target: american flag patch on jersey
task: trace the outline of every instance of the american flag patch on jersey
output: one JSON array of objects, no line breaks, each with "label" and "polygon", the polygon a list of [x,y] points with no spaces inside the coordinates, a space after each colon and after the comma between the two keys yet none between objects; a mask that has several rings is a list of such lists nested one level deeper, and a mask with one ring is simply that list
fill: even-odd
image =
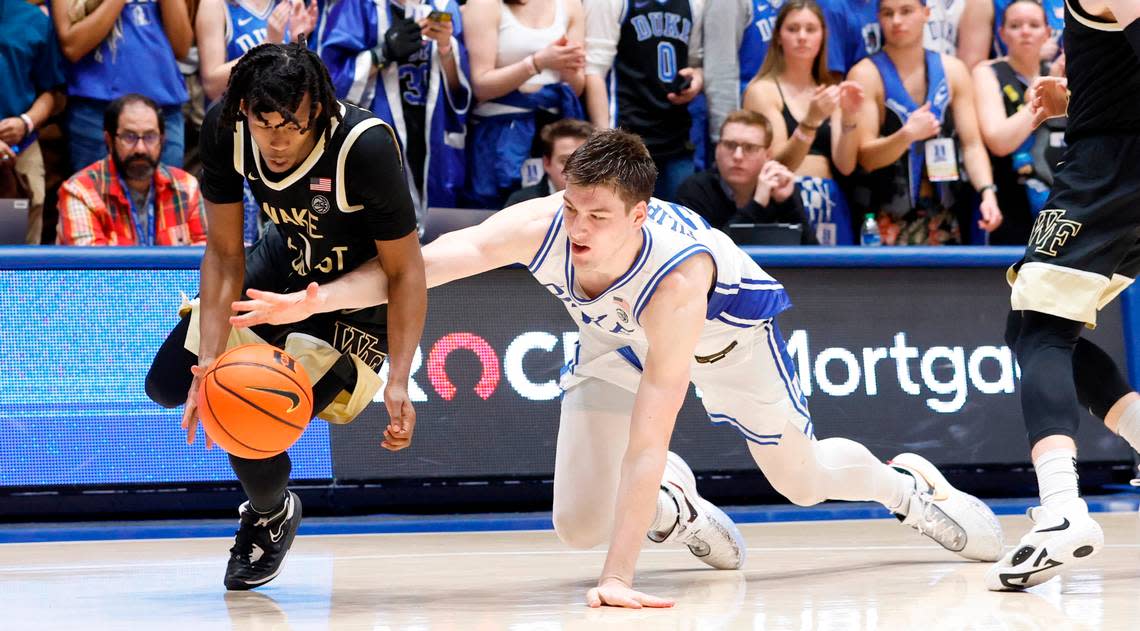
[{"label": "american flag patch on jersey", "polygon": [[331,178],[320,178],[314,177],[310,179],[310,190],[314,191],[331,192]]}]

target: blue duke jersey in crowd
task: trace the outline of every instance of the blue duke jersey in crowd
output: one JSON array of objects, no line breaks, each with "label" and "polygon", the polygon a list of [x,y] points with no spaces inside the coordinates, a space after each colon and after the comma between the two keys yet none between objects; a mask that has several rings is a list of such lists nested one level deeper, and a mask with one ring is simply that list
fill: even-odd
[{"label": "blue duke jersey in crowd", "polygon": [[775,30],[775,20],[785,0],[753,0],[751,18],[744,30],[739,49],[740,89],[742,95],[749,83],[756,75],[760,69],[765,58]]},{"label": "blue duke jersey in crowd", "polygon": [[724,233],[712,228],[700,215],[685,207],[653,198],[648,204],[648,216],[642,228],[644,244],[633,265],[605,291],[590,299],[583,296],[577,286],[570,255],[570,242],[564,228],[562,208],[555,214],[545,237],[528,269],[541,284],[563,303],[580,330],[580,343],[576,358],[567,368],[567,375],[589,376],[589,362],[613,351],[638,369],[649,347],[641,319],[662,278],[690,257],[702,253],[710,255],[716,266],[716,284],[710,290],[705,326],[696,352],[697,356],[712,355],[726,347],[726,339],[739,335],[742,329],[756,329],[792,305],[782,285],[766,273]]},{"label": "blue duke jersey in crowd", "polygon": [[428,3],[434,10],[451,14],[453,32],[451,55],[457,66],[459,85],[454,91],[447,86],[435,40],[424,40],[421,48],[404,61],[387,63],[374,72],[370,49],[379,45],[392,24],[404,18],[404,6],[392,0],[337,0],[328,16],[327,33],[322,45],[321,57],[328,69],[338,97],[371,111],[395,129],[406,156],[408,186],[421,224],[429,206],[446,207],[456,206],[465,176],[466,117],[472,101],[461,14],[457,3],[452,0],[432,0]]},{"label": "blue duke jersey in crowd", "polygon": [[[267,35],[267,20],[278,3],[269,1],[263,11],[258,11],[243,2],[235,2],[228,0],[223,5],[226,16],[225,29],[224,33],[226,45],[226,62],[231,61],[239,58],[253,48],[265,42]],[[288,33],[285,40],[288,41]]]},{"label": "blue duke jersey in crowd", "polygon": [[655,159],[669,157],[686,152],[690,132],[691,118],[686,107],[673,105],[667,98],[671,84],[681,68],[688,66],[690,40],[692,35],[694,10],[690,0],[628,0],[621,21],[620,37],[610,77],[611,110],[616,110],[616,124],[641,136]]}]

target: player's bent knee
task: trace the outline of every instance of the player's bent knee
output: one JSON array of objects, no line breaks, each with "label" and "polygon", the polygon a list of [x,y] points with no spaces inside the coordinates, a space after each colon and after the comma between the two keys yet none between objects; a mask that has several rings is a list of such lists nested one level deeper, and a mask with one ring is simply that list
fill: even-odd
[{"label": "player's bent knee", "polygon": [[609,534],[608,529],[581,517],[581,515],[565,511],[554,510],[552,518],[556,534],[563,543],[574,549],[590,549],[606,541]]},{"label": "player's bent knee", "polygon": [[802,507],[809,507],[821,503],[825,498],[817,490],[815,484],[809,479],[805,477],[794,480],[769,478],[769,481],[777,491],[792,503]]}]

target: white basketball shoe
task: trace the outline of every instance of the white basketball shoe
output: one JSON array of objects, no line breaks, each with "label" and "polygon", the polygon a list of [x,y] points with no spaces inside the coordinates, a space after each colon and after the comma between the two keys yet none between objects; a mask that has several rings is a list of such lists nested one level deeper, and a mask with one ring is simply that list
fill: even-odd
[{"label": "white basketball shoe", "polygon": [[711,567],[718,569],[738,569],[744,564],[746,553],[746,544],[737,527],[725,513],[697,493],[694,474],[682,458],[673,452],[669,452],[660,491],[669,496],[676,504],[678,511],[678,520],[666,531],[650,531],[646,536],[655,543],[678,542],[687,546],[692,554]]},{"label": "white basketball shoe", "polygon": [[906,453],[897,456],[889,462],[890,466],[915,478],[916,491],[909,500],[909,509],[906,516],[896,515],[904,525],[910,526],[948,550],[970,560],[994,561],[1000,558],[1003,550],[1003,537],[1000,524],[991,509],[978,499],[953,487],[931,462],[916,454]]},{"label": "white basketball shoe", "polygon": [[1104,541],[1103,531],[1097,522],[1086,514],[1061,515],[1044,507],[1033,507],[1026,513],[1035,525],[1020,541],[1018,545],[989,569],[986,575],[986,587],[992,591],[1012,591],[1021,590],[1043,583],[1075,564],[1091,557],[1103,547]]}]

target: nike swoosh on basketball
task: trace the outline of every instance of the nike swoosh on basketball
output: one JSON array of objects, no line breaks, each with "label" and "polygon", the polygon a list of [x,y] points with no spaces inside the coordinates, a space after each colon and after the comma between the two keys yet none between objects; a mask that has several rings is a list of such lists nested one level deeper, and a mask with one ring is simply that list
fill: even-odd
[{"label": "nike swoosh on basketball", "polygon": [[263,387],[247,386],[247,389],[262,392],[278,395],[286,398],[290,400],[291,404],[287,411],[287,412],[291,412],[299,406],[300,402],[300,396],[296,393],[290,391]]}]

